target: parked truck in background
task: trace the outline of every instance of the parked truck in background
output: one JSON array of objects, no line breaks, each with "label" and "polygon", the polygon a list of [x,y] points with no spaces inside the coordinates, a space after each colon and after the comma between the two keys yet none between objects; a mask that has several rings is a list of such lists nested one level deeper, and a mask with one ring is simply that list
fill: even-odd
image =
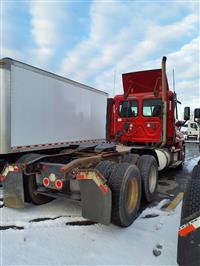
[{"label": "parked truck in background", "polygon": [[181,132],[184,134],[185,140],[194,139],[196,139],[198,142],[200,139],[200,128],[198,123],[194,121],[190,121],[192,120],[188,121],[186,121],[188,122],[184,124],[181,128]]},{"label": "parked truck in background", "polygon": [[[124,93],[108,100],[106,113],[106,104],[107,94],[56,75],[10,59],[4,59],[0,61],[1,76],[3,81],[0,89],[1,111],[0,146],[1,173],[0,177],[3,182],[4,194],[4,206],[22,209],[25,201],[30,201],[35,204],[42,204],[48,202],[54,198],[61,197],[81,202],[83,217],[106,224],[112,223],[124,227],[129,226],[137,217],[141,202],[141,198],[148,202],[152,201],[156,192],[158,177],[158,171],[168,167],[182,167],[185,153],[184,138],[180,131],[180,122],[176,122],[175,114],[177,102],[176,94],[169,90],[166,74],[166,57],[163,57],[161,69],[136,72],[123,74],[123,83]],[[106,140],[103,138],[106,132]]]}]

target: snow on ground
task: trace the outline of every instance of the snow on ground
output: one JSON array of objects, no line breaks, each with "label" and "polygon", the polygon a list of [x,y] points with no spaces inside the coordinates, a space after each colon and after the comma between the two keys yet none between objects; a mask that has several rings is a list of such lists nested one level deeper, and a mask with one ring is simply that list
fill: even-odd
[{"label": "snow on ground", "polygon": [[[120,228],[114,225],[106,226],[99,224],[83,225],[73,225],[65,224],[70,222],[85,221],[81,216],[81,207],[76,203],[72,203],[63,199],[59,199],[47,204],[40,206],[34,206],[28,203],[25,209],[15,210],[17,209],[0,208],[1,250],[0,249],[1,265],[104,265],[176,265],[177,230],[180,222],[181,203],[174,211],[168,212],[161,210],[162,206],[166,203],[166,199],[154,207],[145,209],[132,225],[127,228]],[[190,172],[200,157],[186,162],[186,169]],[[154,256],[153,251],[155,248],[162,253],[158,256]],[[0,200],[0,205],[2,205],[2,200]]]},{"label": "snow on ground", "polygon": [[[2,265],[73,265],[71,264],[81,265],[85,264],[90,265],[128,265],[176,265],[176,255],[177,229],[179,225],[180,207],[179,205],[176,211],[166,212],[159,210],[165,202],[151,209],[146,209],[129,228],[120,228],[114,225],[106,226],[98,224],[83,226],[78,226],[66,225],[67,222],[84,220],[80,215],[80,207],[64,200],[58,200],[42,206],[36,207],[29,204],[24,210],[14,210],[5,208],[1,208],[1,226],[12,225],[25,228],[22,230],[15,230],[13,229],[1,230],[1,253]],[[28,222],[39,217],[58,217],[57,219],[38,222]],[[152,254],[153,250],[158,244],[162,246],[161,255],[156,257]],[[153,218],[145,218],[147,215],[160,215]],[[59,219],[60,214],[64,216]]]}]

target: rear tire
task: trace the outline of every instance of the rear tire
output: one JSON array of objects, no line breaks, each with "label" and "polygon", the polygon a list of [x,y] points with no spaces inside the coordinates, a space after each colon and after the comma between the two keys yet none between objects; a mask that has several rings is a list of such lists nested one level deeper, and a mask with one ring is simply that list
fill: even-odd
[{"label": "rear tire", "polygon": [[109,186],[112,192],[112,211],[111,220],[113,224],[123,227],[127,227],[131,225],[138,215],[138,211],[140,207],[141,197],[141,181],[140,174],[138,168],[134,165],[126,163],[118,163],[113,170],[110,177],[109,182]]},{"label": "rear tire", "polygon": [[112,161],[107,160],[105,161],[101,161],[100,164],[99,162],[95,168],[97,170],[108,180],[109,180],[111,174],[116,165],[116,163]]},{"label": "rear tire", "polygon": [[156,160],[152,155],[141,155],[143,156],[139,157],[138,164],[138,168],[139,168],[142,180],[142,187],[143,197],[147,202],[151,202],[153,199],[155,195],[157,187],[158,181],[158,168]]},{"label": "rear tire", "polygon": [[124,162],[137,165],[138,160],[140,156],[137,154],[125,154],[122,158],[121,162]]}]

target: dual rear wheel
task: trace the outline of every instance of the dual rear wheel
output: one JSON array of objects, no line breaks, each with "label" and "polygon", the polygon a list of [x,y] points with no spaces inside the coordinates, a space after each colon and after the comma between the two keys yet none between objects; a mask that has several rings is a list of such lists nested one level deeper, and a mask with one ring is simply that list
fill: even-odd
[{"label": "dual rear wheel", "polygon": [[[108,180],[108,184],[112,192],[112,210],[111,219],[112,223],[122,227],[126,227],[133,223],[133,221],[137,218],[142,196],[149,202],[152,201],[156,191],[158,176],[157,163],[153,156],[147,155],[140,156],[134,155],[129,154],[127,159],[125,155],[121,163],[116,163],[112,161],[103,161],[99,163],[95,168]],[[29,176],[24,176],[24,187],[26,199],[37,205],[43,204],[48,202],[52,200],[52,198],[46,196],[34,194],[37,188],[35,175],[31,175]],[[21,158],[20,162],[24,163],[27,159],[25,155],[25,158]],[[38,155],[34,154],[31,159],[35,159]]]},{"label": "dual rear wheel", "polygon": [[[117,164],[113,162],[109,161],[100,162],[95,168],[108,180],[108,185],[112,192],[112,210],[111,219],[112,223],[122,227],[126,227],[133,223],[133,221],[137,218],[142,196],[148,202],[152,201],[155,195],[157,186],[158,178],[158,170],[157,163],[154,157],[150,155],[136,156],[129,156],[132,154],[129,154],[126,161],[126,155],[122,160],[122,162]],[[137,166],[134,164],[137,160]]]}]

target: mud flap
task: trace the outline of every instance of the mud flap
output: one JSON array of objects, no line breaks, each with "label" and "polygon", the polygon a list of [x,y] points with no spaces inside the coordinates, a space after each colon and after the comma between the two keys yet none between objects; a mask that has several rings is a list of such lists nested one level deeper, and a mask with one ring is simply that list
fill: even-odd
[{"label": "mud flap", "polygon": [[88,219],[92,221],[98,222],[106,225],[110,224],[111,220],[111,212],[112,198],[111,191],[108,186],[100,182],[97,182],[96,179],[88,178],[88,179],[83,177],[83,175],[80,175],[78,179],[79,181],[80,189],[81,193],[82,215],[83,217]]},{"label": "mud flap", "polygon": [[4,206],[11,208],[24,208],[24,193],[23,178],[23,174],[20,170],[19,172],[9,172],[6,179],[4,180],[3,184],[4,202]]}]

